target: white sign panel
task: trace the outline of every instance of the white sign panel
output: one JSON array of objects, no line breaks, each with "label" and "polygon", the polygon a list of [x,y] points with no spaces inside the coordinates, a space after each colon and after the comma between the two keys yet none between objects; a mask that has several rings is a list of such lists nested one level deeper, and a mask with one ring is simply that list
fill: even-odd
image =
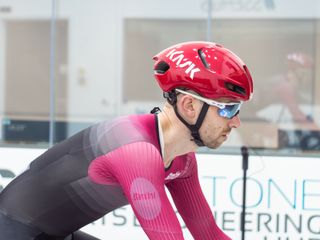
[{"label": "white sign panel", "polygon": [[[320,159],[314,158],[280,157],[250,156],[248,173],[247,188],[246,233],[246,240],[320,240]],[[204,193],[215,215],[217,223],[232,239],[241,239],[240,221],[242,206],[242,163],[241,156],[198,154],[199,176]],[[134,239],[144,240],[148,239],[141,228],[130,207],[123,207],[82,229],[87,232],[102,239],[117,239],[121,240]],[[26,168],[30,161],[43,152],[43,149],[34,149],[0,148],[0,190],[16,175],[20,173]],[[193,238],[181,222],[186,240]]]}]

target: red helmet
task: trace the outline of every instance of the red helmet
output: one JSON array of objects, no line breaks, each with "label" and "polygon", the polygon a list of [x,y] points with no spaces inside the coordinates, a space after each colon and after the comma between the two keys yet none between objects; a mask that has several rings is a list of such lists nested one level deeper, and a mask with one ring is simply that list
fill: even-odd
[{"label": "red helmet", "polygon": [[187,42],[178,44],[170,47],[157,54],[153,59],[155,60],[154,69],[155,77],[159,85],[164,92],[169,92],[174,89],[180,87],[190,89],[205,97],[210,99],[227,98],[240,101],[244,101],[248,100],[252,97],[253,89],[253,85],[251,76],[249,70],[239,57],[227,49],[220,45],[210,42],[202,42]]}]

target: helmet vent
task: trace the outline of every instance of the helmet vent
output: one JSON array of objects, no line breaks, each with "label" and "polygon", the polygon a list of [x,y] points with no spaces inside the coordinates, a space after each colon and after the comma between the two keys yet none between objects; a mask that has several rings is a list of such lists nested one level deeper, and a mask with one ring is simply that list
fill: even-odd
[{"label": "helmet vent", "polygon": [[155,69],[154,69],[156,73],[163,74],[171,67],[164,61],[160,61],[155,67]]},{"label": "helmet vent", "polygon": [[210,69],[210,63],[209,65],[206,59],[206,56],[202,49],[200,49],[199,48],[198,53],[203,64],[207,69]]},{"label": "helmet vent", "polygon": [[239,86],[229,82],[227,82],[226,84],[225,82],[225,87],[229,90],[245,96],[246,94],[246,93],[245,89]]}]

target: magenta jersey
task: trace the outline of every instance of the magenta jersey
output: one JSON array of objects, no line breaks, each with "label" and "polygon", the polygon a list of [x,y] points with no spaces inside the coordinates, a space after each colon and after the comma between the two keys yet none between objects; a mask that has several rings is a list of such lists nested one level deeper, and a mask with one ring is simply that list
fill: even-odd
[{"label": "magenta jersey", "polygon": [[203,240],[208,239],[224,240],[229,239],[217,226],[215,222],[209,206],[202,192],[199,182],[197,171],[197,165],[194,152],[185,155],[176,157],[166,170],[164,167],[159,139],[157,119],[156,115],[148,115],[130,116],[126,118],[121,118],[114,122],[114,127],[119,128],[115,137],[120,144],[116,148],[109,152],[96,158],[89,166],[89,178],[93,181],[100,184],[120,187],[131,205],[143,229],[150,239],[173,239],[175,240],[184,239],[179,222],[166,194],[165,187],[169,190],[176,206],[186,225],[195,239]]},{"label": "magenta jersey", "polygon": [[201,190],[197,172],[197,165],[194,152],[176,157],[168,168],[164,167],[159,139],[159,135],[157,115],[147,114],[122,117],[109,121],[105,121],[94,125],[57,144],[32,161],[28,169],[12,181],[0,194],[0,220],[5,218],[7,222],[14,222],[16,227],[11,224],[0,224],[0,233],[5,234],[5,239],[31,239],[35,236],[42,233],[52,236],[67,236],[88,224],[102,217],[112,211],[125,205],[130,204],[143,229],[149,238],[153,240],[178,240],[183,239],[182,231],[176,215],[165,191],[165,186],[169,191],[178,211],[194,238],[198,240],[225,240],[230,239],[217,227],[209,206]]}]

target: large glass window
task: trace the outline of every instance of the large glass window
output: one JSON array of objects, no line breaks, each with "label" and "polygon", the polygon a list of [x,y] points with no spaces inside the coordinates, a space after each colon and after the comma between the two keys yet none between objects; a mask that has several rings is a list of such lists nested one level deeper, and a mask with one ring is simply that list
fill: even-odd
[{"label": "large glass window", "polygon": [[[315,27],[317,22],[313,20],[279,19],[255,19],[255,21],[239,19],[212,19],[213,40],[228,47],[239,55],[247,64],[254,78],[255,90],[254,97],[250,103],[244,105],[240,115],[244,124],[224,147],[238,147],[242,145],[259,148],[286,150],[319,150],[319,136],[315,117],[316,107],[316,94],[314,90],[316,85],[314,49],[317,31]],[[152,73],[149,69],[153,66],[150,60],[151,53],[177,42],[205,38],[206,34],[205,22],[201,20],[151,19],[133,19],[125,20],[125,61],[124,66],[125,70],[124,86],[125,100],[131,102],[138,101],[137,108],[140,112],[144,102],[158,100],[160,95],[157,87],[152,80]],[[139,86],[148,86],[142,90],[142,94]],[[179,34],[174,34],[178,28]],[[144,108],[146,113],[149,108]],[[138,84],[134,85],[137,79]]]},{"label": "large glass window", "polygon": [[[253,100],[243,105],[241,112],[242,125],[218,152],[234,153],[243,145],[275,154],[287,154],[298,153],[318,155],[320,150],[320,136],[319,132],[320,118],[320,73],[317,63],[320,56],[319,23],[320,10],[317,1],[308,1],[308,7],[296,1],[288,1],[290,8],[276,1],[233,1],[211,0],[198,1],[188,0],[182,4],[178,1],[112,0],[66,0],[62,1],[32,0],[27,4],[22,0],[0,2],[0,46],[0,89],[1,145],[11,146],[22,145],[47,147],[52,133],[54,142],[58,142],[93,123],[119,115],[148,113],[154,106],[161,106],[163,102],[162,94],[153,77],[153,55],[170,45],[185,41],[196,40],[209,40],[222,44],[240,56],[248,66],[254,79],[255,90]],[[54,119],[54,132],[50,131],[50,123]]]}]

